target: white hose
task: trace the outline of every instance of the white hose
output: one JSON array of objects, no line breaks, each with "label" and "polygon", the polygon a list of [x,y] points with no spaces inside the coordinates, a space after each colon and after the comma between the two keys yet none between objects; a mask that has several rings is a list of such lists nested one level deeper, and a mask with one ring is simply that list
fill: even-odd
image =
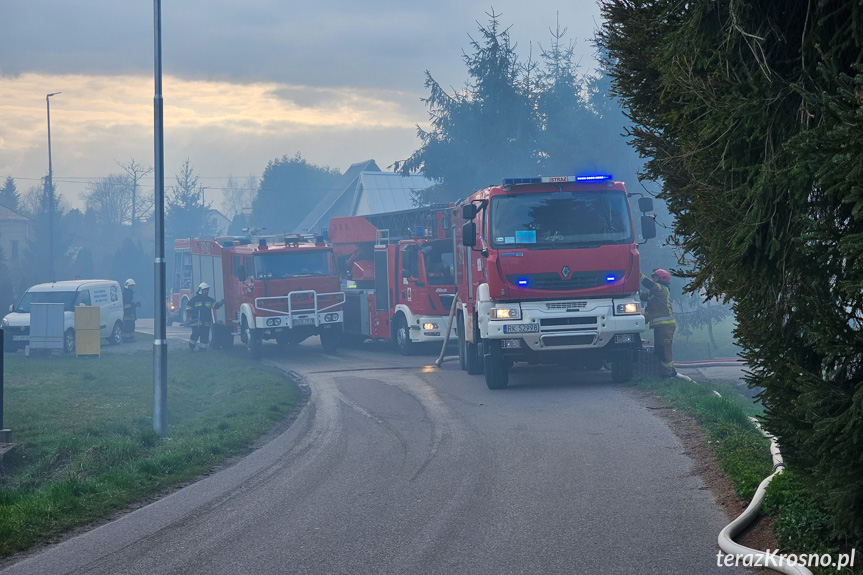
[{"label": "white hose", "polygon": [[[813,575],[807,567],[788,561],[785,557],[749,548],[734,542],[733,538],[752,522],[759,513],[766,490],[767,485],[784,470],[784,465],[776,438],[764,431],[754,418],[750,418],[754,424],[770,441],[770,449],[774,466],[774,472],[763,480],[758,487],[752,500],[744,512],[723,529],[718,536],[718,544],[721,550],[746,564],[762,566],[789,575]],[[748,561],[743,560],[750,557]]]}]

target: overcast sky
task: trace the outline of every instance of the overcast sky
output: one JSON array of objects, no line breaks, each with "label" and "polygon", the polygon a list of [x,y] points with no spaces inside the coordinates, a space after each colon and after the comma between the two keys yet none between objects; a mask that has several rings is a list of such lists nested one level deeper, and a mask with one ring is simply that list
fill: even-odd
[{"label": "overcast sky", "polygon": [[[600,19],[595,1],[508,0],[491,3],[468,0],[440,0],[436,2],[329,0],[302,3],[280,0],[164,0],[162,4],[163,93],[165,108],[165,173],[168,187],[183,160],[187,157],[219,208],[218,190],[230,177],[260,176],[269,160],[299,152],[310,162],[346,170],[351,163],[373,158],[382,169],[410,155],[419,145],[415,126],[426,122],[424,71],[428,70],[442,85],[459,89],[468,78],[461,51],[470,51],[470,36],[479,39],[476,21],[486,24],[492,7],[509,31],[522,61],[547,46],[557,18],[576,48],[584,72],[594,67],[591,39]],[[47,172],[46,93],[63,92],[51,98],[51,144],[56,188],[75,208],[88,180],[120,172],[117,162],[153,164],[154,12],[151,0],[0,0],[0,177],[13,176],[21,193],[38,184]]]}]

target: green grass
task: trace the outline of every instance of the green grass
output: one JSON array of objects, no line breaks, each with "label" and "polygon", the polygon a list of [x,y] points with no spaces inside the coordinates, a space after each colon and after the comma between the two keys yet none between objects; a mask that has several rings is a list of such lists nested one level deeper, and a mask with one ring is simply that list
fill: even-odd
[{"label": "green grass", "polygon": [[[669,405],[694,417],[705,432],[714,450],[721,469],[732,481],[739,498],[750,501],[761,481],[773,472],[768,440],[757,430],[748,418],[762,415],[763,409],[739,393],[732,384],[720,383],[690,382],[677,379],[654,379],[645,377],[636,381],[636,386],[661,399]],[[787,470],[770,481],[761,511],[774,517],[774,527],[781,548],[787,552],[829,554],[850,553],[850,547],[832,539],[827,513],[820,508],[817,499],[791,470]],[[857,554],[855,569],[811,568],[818,575],[863,575],[863,559]]]},{"label": "green grass", "polygon": [[153,362],[152,351],[104,355],[96,360],[70,356],[46,359],[7,356],[5,360],[5,426],[12,431],[17,448],[5,456],[0,481],[0,556],[7,556],[57,534],[104,517],[135,502],[154,496],[204,473],[231,455],[246,451],[252,443],[294,410],[300,395],[295,383],[280,373],[249,360],[241,354],[214,352],[191,354],[171,351],[168,359],[167,440],[152,432]]},{"label": "green grass", "polygon": [[744,397],[730,384],[686,381],[674,378],[664,379],[641,378],[635,385],[662,399],[671,406],[693,416],[705,432],[715,452],[721,469],[733,482],[737,495],[743,499],[751,498],[760,482],[772,472],[772,463],[769,451],[769,442],[754,426],[748,417],[756,417],[761,414],[761,408]]}]

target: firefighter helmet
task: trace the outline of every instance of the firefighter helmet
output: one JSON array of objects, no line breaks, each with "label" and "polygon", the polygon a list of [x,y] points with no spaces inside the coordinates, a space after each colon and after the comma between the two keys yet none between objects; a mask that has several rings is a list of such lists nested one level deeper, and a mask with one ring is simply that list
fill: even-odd
[{"label": "firefighter helmet", "polygon": [[654,269],[652,274],[658,278],[658,282],[665,285],[669,285],[671,280],[671,276],[669,272],[660,268]]},{"label": "firefighter helmet", "polygon": [[124,287],[128,289],[129,288],[133,287],[137,284],[136,283],[133,279],[129,278],[124,283]]},{"label": "firefighter helmet", "polygon": [[197,289],[198,293],[204,292],[202,291],[207,290],[211,287],[205,282],[201,282],[203,283],[200,283]]}]

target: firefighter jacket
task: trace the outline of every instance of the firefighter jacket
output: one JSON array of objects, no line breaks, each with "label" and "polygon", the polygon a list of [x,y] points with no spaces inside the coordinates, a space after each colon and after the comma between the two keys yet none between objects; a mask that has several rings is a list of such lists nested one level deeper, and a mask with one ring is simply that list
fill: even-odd
[{"label": "firefighter jacket", "polygon": [[187,304],[187,315],[192,326],[211,326],[213,322],[213,309],[218,309],[224,304],[224,300],[217,303],[212,297],[199,293],[194,296]]},{"label": "firefighter jacket", "polygon": [[641,279],[641,283],[646,289],[641,292],[642,300],[646,301],[644,312],[645,319],[649,324],[650,329],[662,325],[676,325],[673,315],[670,291],[668,287],[653,281],[642,274]]},{"label": "firefighter jacket", "polygon": [[136,308],[138,304],[134,300],[134,294],[132,289],[124,288],[122,292],[123,310],[123,319],[127,321],[136,321]]}]

